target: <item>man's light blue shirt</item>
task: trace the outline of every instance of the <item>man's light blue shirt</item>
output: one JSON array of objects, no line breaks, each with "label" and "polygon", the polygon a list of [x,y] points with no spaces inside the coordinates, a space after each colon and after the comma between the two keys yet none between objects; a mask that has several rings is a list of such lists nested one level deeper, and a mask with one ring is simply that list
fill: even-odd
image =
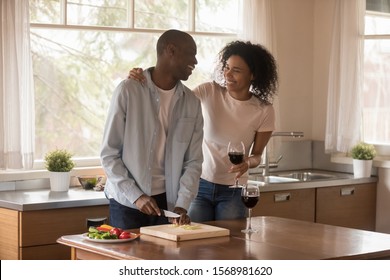
[{"label": "man's light blue shirt", "polygon": [[[150,74],[148,70],[143,72],[147,81],[145,85],[131,79],[124,80],[117,87],[114,92],[108,114],[104,133],[101,154],[102,165],[107,176],[107,181],[105,187],[105,192],[107,196],[128,207],[136,208],[134,203],[142,194],[151,195],[152,181],[152,170],[158,125],[159,99],[159,93],[151,78]],[[173,106],[167,137],[165,152],[165,178],[168,209],[173,210],[174,206],[187,209],[197,193],[203,158],[202,154],[203,124],[200,102],[189,89],[179,82],[174,93],[171,106]]]}]

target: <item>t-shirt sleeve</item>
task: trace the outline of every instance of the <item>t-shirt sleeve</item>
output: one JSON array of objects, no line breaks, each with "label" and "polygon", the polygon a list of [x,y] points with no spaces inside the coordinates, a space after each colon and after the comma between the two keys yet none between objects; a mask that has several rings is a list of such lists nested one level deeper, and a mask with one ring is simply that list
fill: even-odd
[{"label": "t-shirt sleeve", "polygon": [[266,105],[262,108],[264,108],[264,118],[259,127],[257,131],[260,132],[274,131],[275,129],[275,111],[273,105]]}]

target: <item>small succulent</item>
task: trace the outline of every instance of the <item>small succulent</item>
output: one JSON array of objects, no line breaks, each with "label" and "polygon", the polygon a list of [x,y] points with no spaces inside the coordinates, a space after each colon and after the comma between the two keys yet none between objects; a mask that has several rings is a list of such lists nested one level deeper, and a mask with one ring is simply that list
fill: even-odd
[{"label": "small succulent", "polygon": [[73,168],[75,165],[74,161],[71,159],[73,155],[66,150],[62,149],[57,149],[47,153],[44,158],[45,162],[45,166],[48,171],[55,172],[70,172]]},{"label": "small succulent", "polygon": [[353,159],[366,160],[372,160],[376,155],[376,151],[374,146],[373,145],[362,142],[359,143],[352,147],[351,151],[351,155]]}]

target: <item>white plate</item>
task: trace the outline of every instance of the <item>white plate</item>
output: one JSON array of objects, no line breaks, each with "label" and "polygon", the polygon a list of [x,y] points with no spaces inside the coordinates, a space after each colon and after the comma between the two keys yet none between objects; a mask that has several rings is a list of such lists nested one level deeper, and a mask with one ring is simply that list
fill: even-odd
[{"label": "white plate", "polygon": [[83,236],[85,240],[97,243],[122,243],[131,241],[138,238],[140,235],[141,234],[131,233],[131,237],[126,239],[92,239],[88,237],[88,233],[84,233]]}]

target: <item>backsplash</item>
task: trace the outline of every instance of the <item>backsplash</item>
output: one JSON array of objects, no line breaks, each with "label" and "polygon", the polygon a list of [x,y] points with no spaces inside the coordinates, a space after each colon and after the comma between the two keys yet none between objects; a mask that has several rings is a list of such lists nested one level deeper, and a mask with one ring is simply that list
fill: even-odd
[{"label": "backsplash", "polygon": [[[278,146],[278,152],[268,151],[274,155],[270,160],[272,161],[281,155],[282,159],[278,162],[278,167],[270,169],[270,172],[306,169],[318,169],[338,172],[353,173],[353,165],[336,163],[331,162],[331,157],[329,154],[325,154],[324,141],[300,140],[299,141],[293,140],[291,141],[282,141]],[[262,169],[260,168],[252,168],[249,173],[261,173]]]}]

